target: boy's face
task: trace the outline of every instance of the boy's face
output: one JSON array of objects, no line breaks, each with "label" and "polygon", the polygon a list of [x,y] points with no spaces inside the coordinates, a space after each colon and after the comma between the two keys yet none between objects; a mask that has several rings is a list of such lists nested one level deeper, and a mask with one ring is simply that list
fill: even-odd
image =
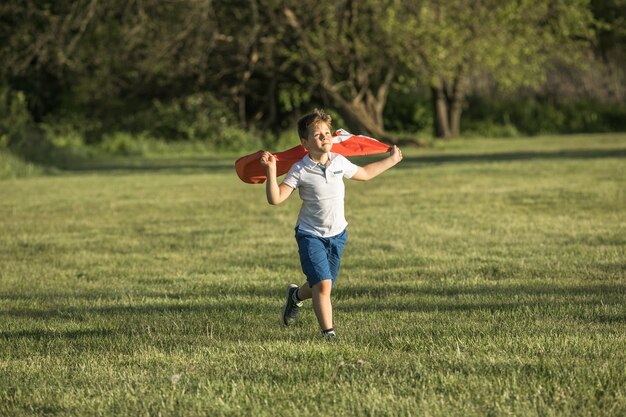
[{"label": "boy's face", "polygon": [[311,153],[312,152],[318,154],[330,152],[332,145],[332,137],[329,126],[324,122],[320,122],[309,127],[308,132],[308,138],[301,138],[302,145]]}]

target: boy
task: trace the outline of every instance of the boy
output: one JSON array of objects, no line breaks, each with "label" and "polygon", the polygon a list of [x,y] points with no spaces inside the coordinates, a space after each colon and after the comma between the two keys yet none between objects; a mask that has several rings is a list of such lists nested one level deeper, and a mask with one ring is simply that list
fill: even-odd
[{"label": "boy", "polygon": [[303,301],[312,298],[313,307],[324,338],[335,339],[330,293],[337,278],[342,254],[347,238],[346,221],[344,215],[344,199],[345,189],[343,177],[355,180],[364,181],[370,180],[400,162],[403,155],[397,146],[393,147],[388,157],[361,167],[353,164],[341,155],[332,153],[331,117],[318,108],[298,120],[297,127],[301,143],[308,153],[303,159],[292,166],[279,186],[276,177],[276,158],[270,153],[265,151],[261,157],[261,164],[265,167],[267,175],[266,194],[269,204],[274,205],[282,203],[298,188],[302,204],[295,230],[302,269],[308,281],[300,286],[293,284],[289,285],[282,313],[283,323],[288,326],[296,320],[299,308],[303,306]]}]

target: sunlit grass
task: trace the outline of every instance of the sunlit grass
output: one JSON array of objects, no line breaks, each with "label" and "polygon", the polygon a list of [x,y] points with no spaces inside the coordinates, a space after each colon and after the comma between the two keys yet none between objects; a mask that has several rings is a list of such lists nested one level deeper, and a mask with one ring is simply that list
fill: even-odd
[{"label": "sunlit grass", "polygon": [[405,160],[397,167],[369,183],[348,182],[346,208],[350,235],[339,280],[333,295],[339,344],[323,343],[309,304],[293,329],[280,326],[279,313],[286,284],[303,281],[292,231],[299,206],[297,194],[282,206],[267,206],[262,186],[245,185],[235,177],[231,158],[138,161],[129,159],[58,175],[0,181],[0,415],[616,415],[626,414],[626,135],[457,141],[426,150],[405,149]]}]

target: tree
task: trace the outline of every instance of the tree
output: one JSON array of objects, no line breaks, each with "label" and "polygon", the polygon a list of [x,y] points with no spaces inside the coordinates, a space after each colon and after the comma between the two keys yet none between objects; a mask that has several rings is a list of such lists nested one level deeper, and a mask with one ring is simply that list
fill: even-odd
[{"label": "tree", "polygon": [[425,0],[419,3],[407,3],[400,1],[402,12],[396,16],[402,24],[394,26],[400,42],[405,45],[406,53],[400,55],[409,70],[409,76],[422,76],[429,81],[435,119],[435,136],[442,138],[457,137],[460,132],[460,123],[464,97],[472,77],[483,72],[488,73],[501,88],[510,90],[521,87],[539,87],[544,80],[549,65],[559,61],[564,61],[571,65],[580,65],[580,54],[593,38],[591,26],[593,18],[590,12],[588,0],[526,0],[522,1],[478,0]]},{"label": "tree", "polygon": [[[238,116],[240,125],[277,130],[284,126],[285,117],[320,100],[340,114],[350,129],[394,142],[384,127],[383,111],[393,84],[430,86],[437,137],[458,136],[466,95],[475,76],[488,74],[501,89],[539,86],[545,78],[546,68],[559,62],[580,66],[580,50],[593,39],[589,0],[321,0],[234,0],[229,2],[206,0],[107,0],[24,0],[0,4],[0,75],[2,83],[24,92],[36,121],[41,121],[47,113],[60,110],[108,121],[100,123],[107,127],[119,122],[118,114],[133,124],[132,111],[150,107],[155,100],[166,101],[206,92],[221,98]],[[605,17],[621,7],[621,0],[611,0],[612,8],[595,7]],[[611,20],[617,27],[619,18]]]},{"label": "tree", "polygon": [[289,43],[283,44],[281,61],[297,63],[300,67],[300,84],[305,88],[309,86],[338,111],[351,130],[394,141],[384,130],[383,111],[391,85],[397,74],[399,62],[388,31],[384,29],[387,14],[386,9],[392,2],[370,0],[364,1],[349,0],[341,2],[321,1],[298,1],[292,0],[280,6],[281,13],[276,15],[272,27],[288,32],[280,36]]}]

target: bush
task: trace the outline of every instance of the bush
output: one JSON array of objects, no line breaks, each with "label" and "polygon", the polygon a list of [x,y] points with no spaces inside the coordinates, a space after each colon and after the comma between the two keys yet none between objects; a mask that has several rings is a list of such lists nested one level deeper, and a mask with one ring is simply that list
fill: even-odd
[{"label": "bush", "polygon": [[[54,128],[45,124],[35,125],[27,106],[26,98],[22,92],[14,92],[4,85],[0,90],[0,147],[4,147],[13,153],[15,158],[9,165],[15,167],[18,161],[22,159],[40,164],[57,164],[70,158],[74,151],[82,147],[82,136],[64,131],[59,134],[58,126]],[[31,164],[19,172],[32,171]]]},{"label": "bush", "polygon": [[5,179],[34,176],[40,174],[44,171],[42,168],[34,164],[24,161],[6,149],[0,149],[0,179]]},{"label": "bush", "polygon": [[80,110],[67,107],[56,113],[47,114],[44,118],[43,122],[39,124],[45,132],[49,139],[61,148],[74,147],[80,148],[82,146],[100,142],[106,129],[110,129],[115,124],[110,122],[88,117]]},{"label": "bush", "polygon": [[273,152],[277,152],[289,149],[296,146],[300,144],[299,138],[295,128],[281,132],[277,137],[276,137],[266,143],[267,150]]},{"label": "bush", "polygon": [[515,126],[510,123],[498,124],[490,120],[485,121],[469,122],[463,125],[462,135],[465,137],[479,137],[502,138],[516,137],[521,135]]},{"label": "bush", "polygon": [[216,151],[240,151],[256,150],[263,146],[261,142],[249,133],[237,128],[228,128],[223,131],[221,136],[211,143],[200,141],[180,141],[174,142],[161,139],[150,138],[146,133],[135,135],[129,132],[119,131],[104,135],[102,141],[97,145],[97,149],[110,155],[127,156],[170,156],[207,154]]},{"label": "bush", "polygon": [[102,141],[98,144],[98,148],[107,153],[117,155],[129,156],[134,155],[138,156],[144,154],[144,146],[145,139],[142,135],[136,136],[127,132],[112,132],[114,133],[104,135]]},{"label": "bush", "polygon": [[14,145],[21,141],[26,132],[34,126],[32,119],[27,107],[26,96],[20,91],[12,91],[8,86],[0,85],[0,146],[7,147]]},{"label": "bush", "polygon": [[257,149],[262,146],[262,142],[259,136],[255,136],[250,132],[245,131],[237,127],[225,127],[216,138],[212,142],[218,150],[245,151]]},{"label": "bush", "polygon": [[101,148],[111,153],[126,155],[138,155],[152,152],[154,142],[196,142],[206,144],[216,150],[245,150],[261,146],[261,140],[256,138],[251,134],[240,128],[233,113],[222,103],[209,93],[198,93],[167,101],[155,100],[149,108],[127,117],[118,125],[115,133],[105,133],[102,137]]},{"label": "bush", "polygon": [[428,97],[419,96],[417,93],[413,94],[399,92],[390,95],[384,110],[384,124],[386,129],[390,131],[400,132],[404,132],[408,134],[427,131],[432,133],[433,127],[433,118],[432,105]]},{"label": "bush", "polygon": [[501,126],[495,130],[501,129],[504,134],[509,130],[529,135],[558,133],[562,134],[573,133],[586,133],[620,131],[626,131],[626,105],[609,105],[586,100],[563,102],[548,98],[529,97],[512,100],[490,100],[480,97],[469,97],[467,108],[463,116],[463,125],[465,129],[480,133],[493,133],[495,126]]},{"label": "bush", "polygon": [[237,125],[234,115],[218,100],[209,93],[198,93],[166,102],[155,100],[150,108],[139,113],[134,119],[126,122],[131,132],[145,132],[149,136],[170,141],[195,141],[222,142],[223,131]]}]

